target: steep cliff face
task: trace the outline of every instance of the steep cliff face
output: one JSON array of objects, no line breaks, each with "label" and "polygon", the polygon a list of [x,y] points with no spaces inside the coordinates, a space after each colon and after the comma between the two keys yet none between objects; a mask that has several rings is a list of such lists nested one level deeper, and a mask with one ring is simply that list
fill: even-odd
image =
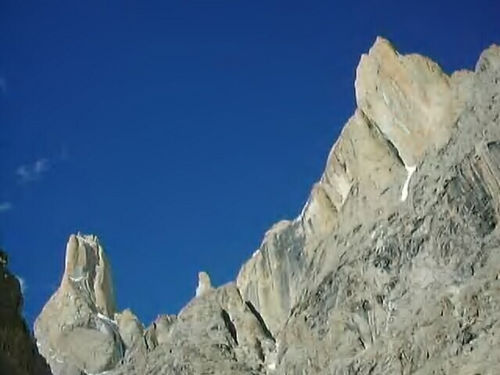
[{"label": "steep cliff face", "polygon": [[[500,166],[498,157],[500,133],[500,48],[494,45],[483,53],[474,72],[460,72],[447,79],[433,64],[420,57],[401,57],[390,51],[388,43],[379,39],[368,55],[363,57],[357,71],[356,90],[359,111],[391,151],[384,160],[394,160],[390,167],[383,167],[372,175],[387,178],[386,185],[365,184],[357,178],[343,204],[334,227],[311,252],[302,252],[301,288],[294,293],[297,297],[276,327],[277,353],[276,373],[285,374],[365,374],[496,373],[500,362],[498,318],[496,312],[500,303],[500,252],[498,230]],[[371,84],[363,75],[370,64],[382,64],[384,68],[372,68],[379,74],[387,74],[394,58],[399,60],[398,69],[413,58],[419,63],[408,66],[429,69],[430,80],[421,72],[395,75],[383,84]],[[353,170],[354,159],[365,167],[364,178],[378,168],[369,162],[371,153],[362,154],[367,148],[356,148],[356,134],[351,142],[343,134],[332,151],[334,155],[346,141],[357,156],[343,163],[345,170]],[[286,247],[273,247],[274,256],[280,263],[289,256]],[[244,279],[258,285],[264,277],[251,271]],[[401,95],[407,82],[418,88]],[[263,259],[270,259],[269,248],[261,248]],[[353,122],[351,118],[343,132],[351,129]],[[430,120],[441,119],[426,130]],[[387,63],[380,58],[386,54],[391,57]],[[404,127],[413,135],[406,138]],[[441,112],[440,104],[451,112]],[[331,208],[317,204],[318,210]],[[242,291],[249,285],[241,282]],[[395,89],[383,91],[386,85]],[[325,170],[330,169],[331,157]],[[399,82],[409,75],[413,78]],[[246,294],[251,300],[256,295]]]},{"label": "steep cliff face", "polygon": [[176,316],[161,316],[146,329],[130,311],[115,313],[109,268],[97,239],[81,236],[69,238],[66,269],[61,286],[38,317],[35,331],[41,350],[56,375],[106,372],[110,374],[358,374],[495,374],[500,366],[500,237],[498,226],[500,203],[500,47],[494,45],[483,52],[474,71],[459,71],[448,77],[437,64],[420,55],[400,55],[389,42],[379,37],[368,53],[360,58],[355,84],[357,107],[332,149],[320,181],[314,185],[306,206],[295,220],[278,222],[266,234],[260,247],[242,267],[234,283],[214,288],[207,274],[201,273],[195,298]]},{"label": "steep cliff face", "polygon": [[[361,224],[387,213],[400,209],[408,196],[408,184],[425,154],[440,149],[449,141],[459,114],[462,110],[469,91],[467,87],[473,79],[473,72],[462,72],[450,77],[443,73],[437,64],[419,55],[401,56],[386,39],[378,38],[368,54],[362,56],[356,72],[355,90],[358,107],[345,126],[341,135],[331,151],[322,178],[314,187],[308,202],[301,215],[292,222],[274,228],[266,237],[258,254],[245,265],[238,276],[237,283],[242,292],[260,311],[274,333],[279,332],[305,283],[310,278],[308,265],[317,258],[317,250],[324,239],[343,227]],[[275,301],[281,301],[277,307]]]},{"label": "steep cliff face", "polygon": [[0,249],[0,374],[17,375],[50,375],[50,371],[44,359],[39,354],[35,345],[35,342],[22,316],[23,297],[18,279],[7,269],[7,254]]}]

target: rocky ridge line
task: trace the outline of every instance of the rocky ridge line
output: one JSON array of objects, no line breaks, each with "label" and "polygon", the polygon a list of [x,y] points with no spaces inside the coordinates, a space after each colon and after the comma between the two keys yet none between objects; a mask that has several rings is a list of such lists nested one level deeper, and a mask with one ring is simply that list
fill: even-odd
[{"label": "rocky ridge line", "polygon": [[[463,83],[471,80],[472,72],[461,71],[447,77],[436,63],[420,55],[400,55],[388,41],[379,37],[367,55],[362,55],[356,74],[355,88],[358,107],[346,124],[339,138],[332,148],[322,177],[314,187],[303,211],[294,221],[280,222],[268,232],[257,254],[242,267],[237,279],[237,284],[244,296],[256,306],[275,333],[279,332],[302,289],[305,267],[315,256],[314,250],[324,238],[334,232],[346,217],[351,223],[365,220],[347,211],[344,206],[349,205],[366,215],[397,210],[408,195],[408,187],[411,177],[427,151],[439,149],[448,141],[458,115],[464,106]],[[276,259],[282,259],[283,247],[289,254],[286,264],[277,264]],[[290,280],[283,281],[283,274]],[[288,238],[285,242],[279,239]]]},{"label": "rocky ridge line", "polygon": [[494,373],[500,359],[499,342],[500,268],[500,240],[497,225],[500,209],[500,47],[493,46],[483,52],[474,71],[460,71],[448,76],[433,61],[418,55],[400,55],[389,42],[379,37],[357,67],[355,84],[357,107],[331,151],[322,178],[313,188],[307,204],[296,220],[279,222],[267,232],[259,249],[242,267],[235,282],[214,289],[207,274],[201,272],[196,297],[176,316],[161,316],[146,329],[129,309],[119,314],[115,311],[109,266],[96,237],[73,235],[68,242],[66,268],[60,288],[47,304],[36,322],[35,333],[43,353],[55,375],[112,374],[291,374],[365,374]]}]

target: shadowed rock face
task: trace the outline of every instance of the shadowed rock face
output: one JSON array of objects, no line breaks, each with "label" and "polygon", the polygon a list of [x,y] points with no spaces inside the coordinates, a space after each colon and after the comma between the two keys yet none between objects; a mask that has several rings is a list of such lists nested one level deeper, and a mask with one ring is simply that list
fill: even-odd
[{"label": "shadowed rock face", "polygon": [[355,84],[357,107],[329,154],[324,173],[314,187],[304,208],[296,219],[275,224],[265,235],[261,246],[241,268],[235,282],[217,288],[211,285],[209,275],[201,271],[195,298],[177,315],[160,315],[146,330],[129,309],[116,314],[109,265],[96,237],[76,235],[69,239],[65,273],[60,287],[37,319],[35,332],[42,352],[56,375],[94,373],[106,370],[108,375],[217,374],[496,374],[500,364],[500,328],[498,312],[500,305],[500,236],[498,227],[500,203],[500,48],[494,45],[483,52],[474,71],[458,71],[449,76],[435,63],[420,55],[400,55],[389,42],[379,37],[357,67]]},{"label": "shadowed rock face", "polygon": [[0,249],[0,374],[17,375],[50,375],[50,371],[44,359],[39,354],[34,341],[28,328],[22,317],[22,309],[23,299],[18,279],[7,269],[7,254]]}]

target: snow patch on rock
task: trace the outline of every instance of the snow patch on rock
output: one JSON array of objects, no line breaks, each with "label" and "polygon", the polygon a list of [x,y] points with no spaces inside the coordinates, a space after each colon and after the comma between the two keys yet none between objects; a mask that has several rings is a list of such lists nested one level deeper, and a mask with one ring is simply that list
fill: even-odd
[{"label": "snow patch on rock", "polygon": [[416,165],[412,166],[405,166],[405,167],[407,171],[407,177],[402,189],[401,198],[401,200],[402,202],[407,201],[406,200],[408,196],[408,192],[409,184],[410,180],[416,169]]}]

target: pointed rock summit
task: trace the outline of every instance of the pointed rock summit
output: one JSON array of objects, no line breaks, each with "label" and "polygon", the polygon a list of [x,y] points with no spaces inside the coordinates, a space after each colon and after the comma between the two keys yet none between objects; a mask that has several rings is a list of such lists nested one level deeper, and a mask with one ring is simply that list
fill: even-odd
[{"label": "pointed rock summit", "polygon": [[92,235],[79,235],[71,235],[68,241],[66,249],[65,269],[62,281],[61,288],[66,288],[70,289],[77,285],[81,288],[80,289],[92,303],[97,312],[112,318],[115,312],[115,298],[113,290],[111,271],[108,261],[101,245],[97,237]]},{"label": "pointed rock summit", "polygon": [[213,289],[210,279],[209,275],[205,272],[201,271],[203,272],[199,272],[198,277],[199,278],[198,285],[196,291],[196,297],[201,296]]},{"label": "pointed rock summit", "polygon": [[65,268],[60,287],[45,306],[35,323],[35,333],[40,351],[50,365],[54,375],[98,373],[112,368],[123,358],[123,343],[120,337],[117,324],[112,320],[115,312],[115,301],[113,291],[110,267],[98,238],[92,235],[84,235],[79,234],[70,236],[66,247]]},{"label": "pointed rock summit", "polygon": [[419,162],[424,154],[430,147],[441,148],[450,138],[452,127],[462,106],[462,100],[455,95],[456,89],[450,77],[446,75],[436,63],[425,57],[418,55],[400,55],[387,39],[378,37],[368,54],[363,54],[356,71],[355,91],[358,108],[367,118],[395,148],[405,166],[414,166]]}]

